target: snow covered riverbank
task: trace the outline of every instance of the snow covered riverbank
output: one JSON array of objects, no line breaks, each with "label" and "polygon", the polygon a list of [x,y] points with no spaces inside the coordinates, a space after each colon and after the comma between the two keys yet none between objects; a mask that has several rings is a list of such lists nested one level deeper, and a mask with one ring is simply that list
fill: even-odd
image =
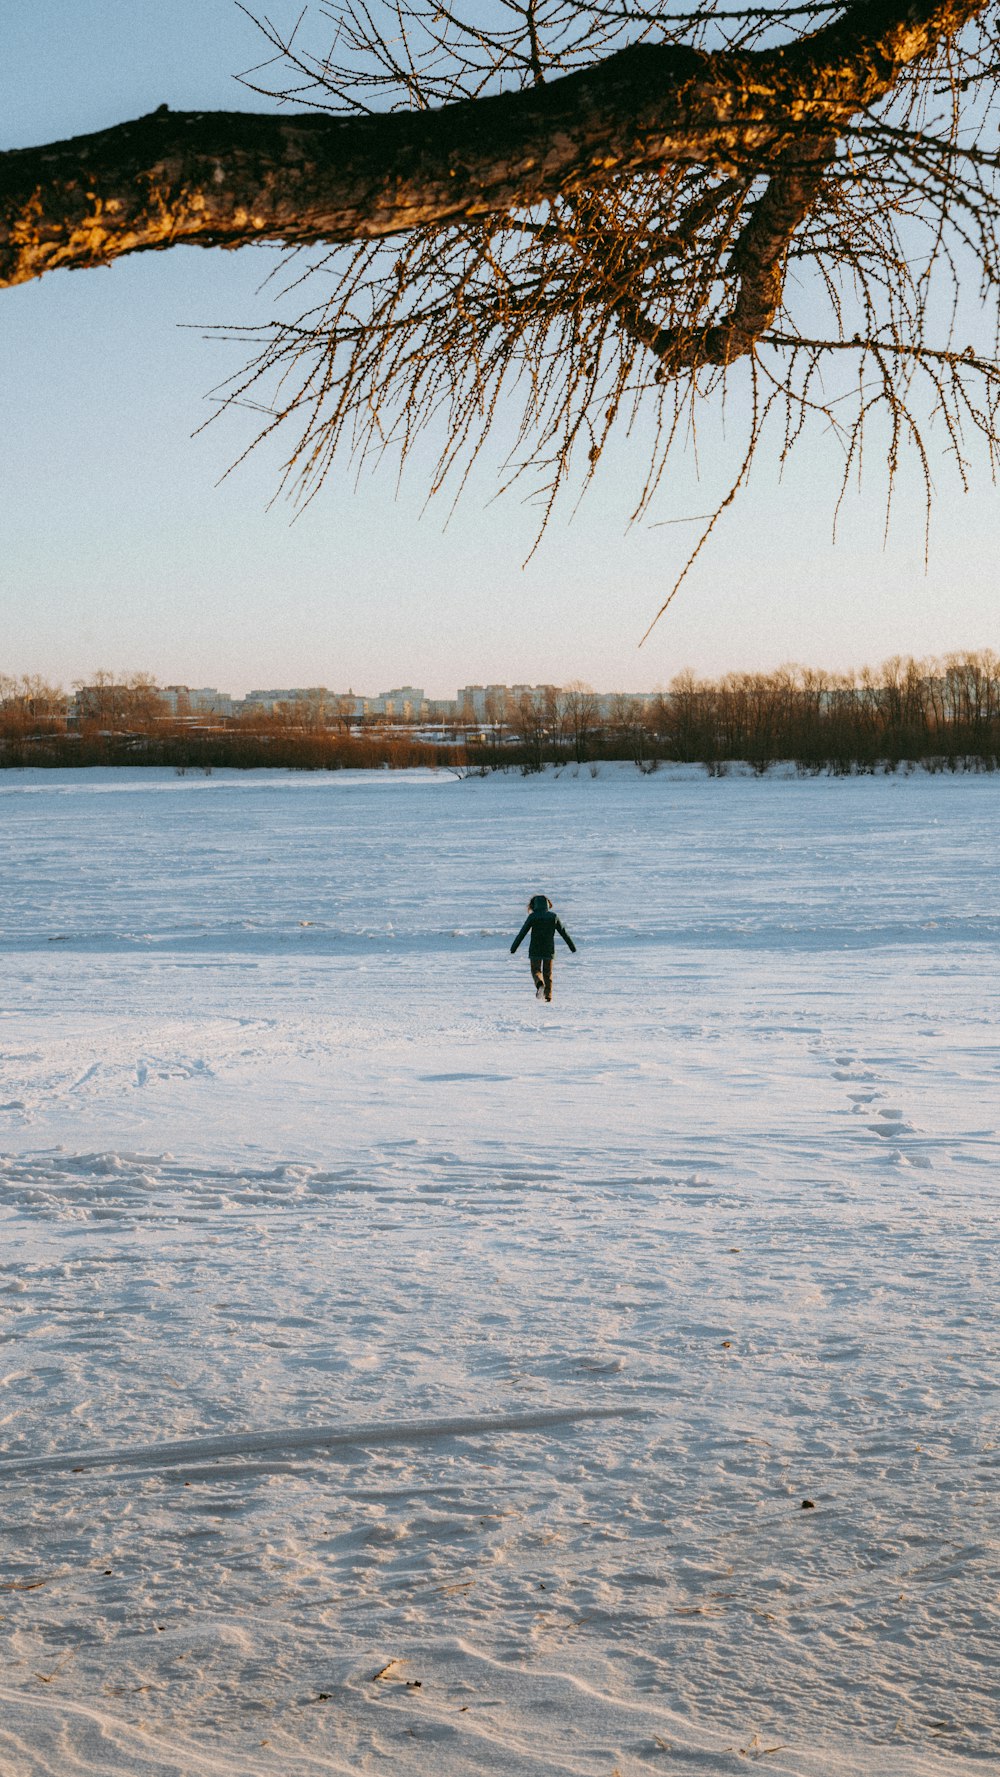
[{"label": "snow covered riverbank", "polygon": [[[0,943],[7,988],[0,1014],[0,1769],[5,1777],[207,1772],[515,1774],[770,1770],[800,1777],[978,1771],[1000,1748],[995,1662],[1000,1528],[997,1396],[1000,779],[990,778],[757,779],[608,768],[540,777],[22,772],[0,777]],[[530,892],[548,890],[581,950],[557,955],[555,1004],[536,1005],[523,958],[507,955]]]}]

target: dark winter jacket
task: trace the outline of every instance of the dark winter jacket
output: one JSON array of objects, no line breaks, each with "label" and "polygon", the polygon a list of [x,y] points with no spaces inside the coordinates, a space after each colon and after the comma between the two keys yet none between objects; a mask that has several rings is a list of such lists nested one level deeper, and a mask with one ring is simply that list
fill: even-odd
[{"label": "dark winter jacket", "polygon": [[529,915],[511,947],[512,955],[530,931],[529,957],[534,961],[553,958],[555,936],[557,932],[573,953],[576,948],[570,936],[552,909],[546,895],[536,895],[531,899]]}]

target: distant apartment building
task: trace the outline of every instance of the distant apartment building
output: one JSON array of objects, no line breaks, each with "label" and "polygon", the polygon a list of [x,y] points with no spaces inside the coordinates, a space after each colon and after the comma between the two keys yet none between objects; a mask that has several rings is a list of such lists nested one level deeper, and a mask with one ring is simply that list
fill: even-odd
[{"label": "distant apartment building", "polygon": [[402,686],[380,693],[375,697],[358,700],[364,705],[363,714],[370,716],[379,716],[399,721],[417,721],[425,713],[427,700],[423,689],[410,686]]},{"label": "distant apartment building", "polygon": [[331,693],[324,685],[305,688],[254,689],[247,693],[240,706],[243,713],[272,713],[276,710],[291,708],[297,705],[320,709],[337,702],[337,693]]},{"label": "distant apartment building", "polygon": [[459,688],[456,698],[457,714],[461,720],[483,724],[500,724],[512,715],[521,701],[526,698],[540,706],[559,689],[555,686],[518,684],[511,686],[500,684],[470,685]]},{"label": "distant apartment building", "polygon": [[481,685],[470,685],[458,688],[456,700],[459,717],[467,721],[485,722],[486,718],[485,708],[487,688]]},{"label": "distant apartment building", "polygon": [[231,695],[210,687],[194,688],[182,685],[172,685],[163,688],[160,693],[168,715],[179,720],[191,717],[220,716],[231,716],[233,712],[233,700]]},{"label": "distant apartment building", "polygon": [[298,708],[332,720],[378,718],[399,721],[418,721],[428,708],[424,689],[408,685],[390,689],[373,696],[357,695],[351,690],[344,692],[331,691],[326,686],[260,689],[249,691],[240,707],[244,713],[294,712]]}]

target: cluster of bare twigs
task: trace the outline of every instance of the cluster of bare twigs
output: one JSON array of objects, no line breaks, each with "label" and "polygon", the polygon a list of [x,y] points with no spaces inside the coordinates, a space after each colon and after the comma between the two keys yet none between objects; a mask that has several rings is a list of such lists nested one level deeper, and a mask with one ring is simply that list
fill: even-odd
[{"label": "cluster of bare twigs", "polygon": [[[358,462],[389,450],[404,459],[421,432],[442,439],[431,489],[458,488],[500,415],[520,414],[503,485],[523,483],[540,503],[540,531],[567,481],[589,482],[614,430],[651,415],[652,451],[632,516],[646,513],[677,445],[689,439],[701,403],[738,391],[743,436],[735,476],[707,531],[745,480],[760,445],[777,428],[782,460],[817,422],[841,441],[846,486],[875,430],[891,491],[904,450],[916,452],[930,504],[933,435],[939,432],[964,484],[976,440],[996,468],[1000,395],[995,301],[1000,280],[995,99],[1000,53],[995,6],[953,7],[930,52],[899,63],[872,104],[857,112],[839,100],[846,57],[863,55],[884,5],[657,5],[618,0],[326,0],[320,11],[333,43],[323,55],[305,50],[301,23],[288,37],[263,20],[273,59],[244,77],[255,90],[340,113],[430,108],[553,81],[639,42],[686,46],[703,61],[757,56],[833,45],[829,111],[795,113],[794,88],[786,79],[785,126],[764,153],[689,156],[527,208],[293,257],[283,295],[312,294],[302,313],[242,333],[254,348],[249,366],[222,391],[224,404],[263,403],[262,436],[292,425],[284,486],[307,502],[339,456]],[[817,82],[816,63],[803,59],[801,80]]]}]

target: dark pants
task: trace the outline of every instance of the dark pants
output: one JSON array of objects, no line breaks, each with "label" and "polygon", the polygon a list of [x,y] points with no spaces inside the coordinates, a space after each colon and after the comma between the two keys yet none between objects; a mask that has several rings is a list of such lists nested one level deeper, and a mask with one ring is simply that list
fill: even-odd
[{"label": "dark pants", "polygon": [[530,956],[529,960],[532,977],[536,987],[541,983],[544,988],[544,998],[550,1002],[552,998],[552,980],[553,958],[549,957],[541,958]]}]

